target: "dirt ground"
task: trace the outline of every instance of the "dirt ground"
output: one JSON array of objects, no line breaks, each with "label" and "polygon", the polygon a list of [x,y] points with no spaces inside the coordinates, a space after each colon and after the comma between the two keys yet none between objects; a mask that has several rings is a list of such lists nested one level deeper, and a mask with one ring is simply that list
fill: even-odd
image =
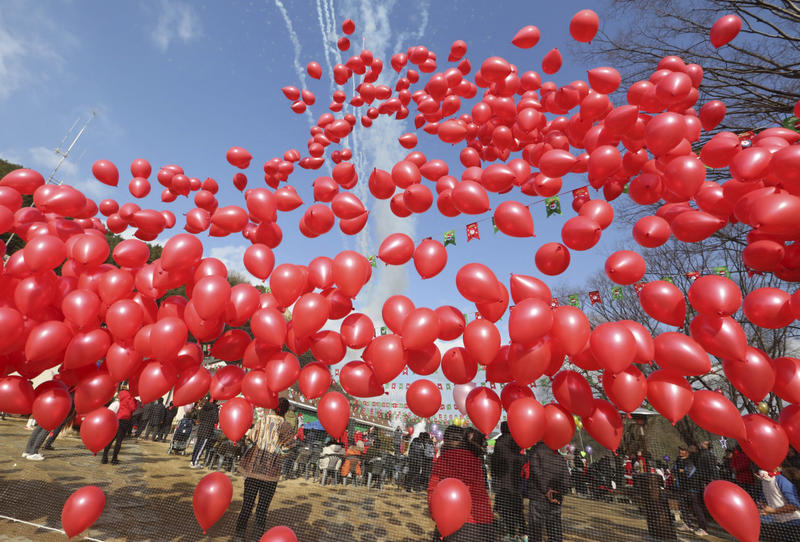
[{"label": "dirt ground", "polygon": [[[60,530],[62,505],[71,492],[85,485],[98,485],[107,495],[106,507],[100,519],[83,536],[106,541],[168,541],[185,542],[197,540],[223,541],[231,539],[241,502],[243,478],[233,475],[234,497],[227,513],[204,537],[193,515],[192,496],[195,485],[209,471],[190,469],[187,456],[166,455],[167,443],[125,441],[120,455],[121,465],[105,465],[84,448],[76,433],[61,434],[54,444],[55,451],[43,451],[46,460],[39,462],[25,460],[20,455],[31,432],[24,428],[25,419],[10,417],[0,423],[0,515]],[[323,487],[312,481],[300,479],[280,482],[269,512],[267,527],[285,524],[294,530],[300,541],[386,541],[411,542],[431,540],[433,524],[428,515],[424,493],[406,493],[392,485],[380,490],[348,486]],[[626,504],[613,504],[567,496],[564,507],[565,540],[574,542],[607,541],[633,542],[647,539],[646,523],[637,507]],[[64,534],[0,518],[0,542],[64,541]],[[679,540],[732,540],[716,527],[710,537],[698,538],[681,534]]]}]

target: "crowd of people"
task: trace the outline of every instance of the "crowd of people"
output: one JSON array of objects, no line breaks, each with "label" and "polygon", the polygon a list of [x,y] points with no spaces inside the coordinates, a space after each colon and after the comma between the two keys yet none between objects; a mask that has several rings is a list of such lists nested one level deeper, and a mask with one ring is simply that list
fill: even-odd
[{"label": "crowd of people", "polygon": [[[242,441],[232,444],[218,428],[219,404],[208,396],[184,412],[182,420],[174,427],[179,408],[161,398],[143,406],[124,384],[107,407],[118,415],[118,432],[102,453],[101,463],[118,464],[125,438],[170,442],[170,451],[187,451],[193,440],[190,467],[223,466],[225,458],[230,472],[245,476],[243,500],[237,523],[235,541],[247,540],[247,524],[255,506],[255,530],[262,533],[268,510],[280,479],[314,476],[322,485],[356,483],[383,485],[392,481],[407,492],[427,492],[429,498],[441,479],[458,478],[469,488],[472,504],[468,520],[460,530],[444,538],[444,542],[495,541],[559,542],[563,539],[561,513],[564,495],[577,494],[600,500],[623,500],[640,506],[649,523],[667,522],[655,532],[684,531],[707,537],[710,517],[703,501],[703,490],[713,480],[722,479],[737,483],[758,503],[762,518],[762,540],[800,541],[800,456],[793,449],[777,472],[767,472],[754,465],[738,445],[725,452],[719,461],[709,441],[678,447],[676,458],[653,459],[647,451],[639,450],[631,456],[620,453],[595,460],[571,446],[555,452],[541,442],[526,451],[518,446],[504,422],[491,454],[484,435],[472,427],[448,426],[435,440],[428,431],[413,435],[398,427],[390,434],[373,427],[363,432],[352,428],[339,438],[331,438],[319,425],[303,424],[302,415],[290,411],[289,401],[282,397],[277,408],[255,418],[253,426]],[[53,443],[63,429],[80,424],[81,419],[73,409],[60,425],[52,431],[34,425],[22,456],[33,461],[44,460],[41,450],[54,450]],[[681,520],[674,521],[668,501],[676,501]]]}]

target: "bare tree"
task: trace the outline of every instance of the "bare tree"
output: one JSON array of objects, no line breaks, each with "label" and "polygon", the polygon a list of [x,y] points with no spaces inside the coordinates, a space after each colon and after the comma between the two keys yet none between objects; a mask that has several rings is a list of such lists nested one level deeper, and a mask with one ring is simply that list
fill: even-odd
[{"label": "bare tree", "polygon": [[[700,91],[700,105],[710,100],[721,100],[727,105],[727,115],[717,129],[741,132],[782,123],[792,115],[792,108],[800,97],[800,5],[790,0],[612,0],[604,14],[606,20],[626,21],[613,33],[600,33],[585,56],[591,62],[606,61],[619,70],[623,77],[622,90],[636,81],[648,78],[662,57],[675,54],[687,62],[702,65],[704,76]],[[733,41],[716,50],[709,41],[710,28],[717,19],[725,14],[736,14],[743,20],[742,30]]]}]

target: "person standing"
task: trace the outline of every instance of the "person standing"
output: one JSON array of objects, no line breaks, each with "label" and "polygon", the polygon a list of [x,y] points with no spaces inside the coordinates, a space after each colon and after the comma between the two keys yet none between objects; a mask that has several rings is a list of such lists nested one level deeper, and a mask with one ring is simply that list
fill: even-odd
[{"label": "person standing", "polygon": [[165,417],[156,436],[153,440],[158,440],[165,441],[170,433],[173,420],[177,414],[178,409],[171,400],[167,409],[166,407]]},{"label": "person standing", "polygon": [[247,525],[258,496],[258,502],[255,513],[255,523],[256,539],[261,537],[265,529],[267,512],[277,487],[280,474],[283,457],[288,454],[293,441],[294,431],[291,425],[284,419],[290,405],[288,399],[280,398],[275,412],[259,419],[248,433],[248,438],[253,441],[253,446],[244,454],[239,465],[239,472],[245,477],[242,507],[237,522],[234,538],[234,542],[244,542],[247,535]]},{"label": "person standing", "polygon": [[393,451],[395,456],[398,457],[402,455],[402,446],[403,432],[399,426],[394,429],[395,430],[393,434]]},{"label": "person standing", "polygon": [[529,509],[528,538],[529,542],[540,542],[545,531],[549,542],[562,542],[563,538],[562,513],[563,496],[568,492],[570,485],[570,477],[566,462],[558,453],[553,451],[542,442],[538,442],[534,447],[529,450],[529,462],[530,476],[528,481],[530,502]]},{"label": "person standing", "polygon": [[406,476],[406,492],[419,491],[422,487],[423,473],[423,469],[425,461],[425,437],[428,433],[419,433],[421,434],[410,443],[408,454],[408,472]]},{"label": "person standing", "polygon": [[150,427],[150,421],[153,412],[155,408],[156,402],[154,401],[147,404],[143,407],[143,411],[141,417],[141,422],[136,432],[135,436],[137,440],[145,429]]},{"label": "person standing", "polygon": [[[127,383],[122,383],[116,399],[118,403],[117,414],[119,424],[117,433],[113,443],[113,453],[111,461],[112,466],[119,463],[118,456],[123,440],[127,435],[131,427],[131,422],[132,414],[136,407],[136,403],[131,393],[129,392]],[[104,464],[108,463],[108,453],[112,446],[110,442],[103,452],[102,463]]]},{"label": "person standing", "polygon": [[[679,508],[683,523],[678,526],[678,530],[692,531],[699,536],[707,536],[707,524],[701,500],[699,485],[700,478],[697,467],[692,460],[686,446],[679,446],[679,457],[675,460],[676,483],[677,487]],[[689,515],[693,516],[699,528],[693,528],[689,523]]]},{"label": "person standing", "polygon": [[482,462],[483,447],[481,442],[476,441],[477,436],[468,437],[463,427],[453,426],[446,427],[443,437],[442,453],[434,462],[430,477],[427,496],[429,509],[434,490],[440,481],[449,478],[456,478],[465,484],[469,490],[471,498],[470,514],[464,525],[456,532],[442,539],[437,529],[434,534],[434,540],[448,542],[480,542],[497,540],[494,525],[494,517],[487,489],[486,478]]},{"label": "person standing", "polygon": [[737,444],[734,449],[730,461],[730,467],[736,482],[743,489],[754,499],[757,497],[758,492],[753,473],[751,469],[752,464],[749,458],[743,451],[741,447]]},{"label": "person standing", "polygon": [[501,422],[501,435],[496,441],[490,464],[493,490],[495,491],[495,512],[501,519],[503,534],[510,537],[523,536],[525,528],[521,482],[521,471],[526,458],[521,453],[521,449],[510,433],[507,422]]},{"label": "person standing", "polygon": [[205,449],[209,445],[215,426],[218,421],[218,407],[216,400],[206,398],[201,406],[197,411],[198,427],[197,436],[191,459],[191,468],[201,468],[200,457]]},{"label": "person standing", "polygon": [[146,441],[149,437],[152,432],[152,440],[155,441],[161,429],[161,427],[166,417],[166,410],[163,397],[160,397],[156,402],[150,414],[148,421],[147,429],[144,437]]}]

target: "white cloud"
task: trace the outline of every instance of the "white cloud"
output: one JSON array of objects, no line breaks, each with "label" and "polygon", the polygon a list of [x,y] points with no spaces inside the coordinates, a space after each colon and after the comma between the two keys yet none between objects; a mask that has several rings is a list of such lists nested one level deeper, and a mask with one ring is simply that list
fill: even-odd
[{"label": "white cloud", "polygon": [[[0,100],[4,100],[15,92],[30,84],[39,84],[48,80],[51,74],[60,72],[64,62],[63,57],[54,50],[53,41],[58,42],[58,48],[74,47],[77,41],[60,27],[54,25],[47,15],[39,12],[37,6],[27,4],[18,9],[6,9],[0,15],[0,90]],[[28,23],[35,21],[33,27]]]},{"label": "white cloud", "polygon": [[202,26],[199,18],[188,3],[169,0],[162,0],[160,12],[155,26],[151,33],[151,38],[157,47],[164,53],[169,47],[170,43],[177,39],[187,43],[202,36]]}]

